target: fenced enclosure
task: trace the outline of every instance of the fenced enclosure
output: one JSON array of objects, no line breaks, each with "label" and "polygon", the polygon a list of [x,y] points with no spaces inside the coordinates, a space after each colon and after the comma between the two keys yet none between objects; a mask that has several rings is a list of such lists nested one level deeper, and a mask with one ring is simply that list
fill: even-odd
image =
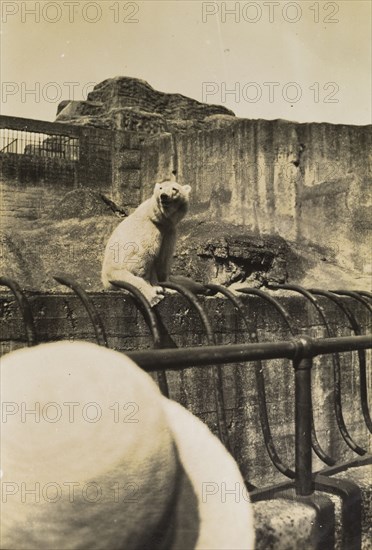
[{"label": "fenced enclosure", "polygon": [[0,153],[2,181],[16,184],[51,185],[56,184],[72,186],[94,186],[98,183],[104,187],[111,185],[112,175],[112,132],[108,130],[84,127],[76,125],[49,122],[5,116],[0,116]]},{"label": "fenced enclosure", "polygon": [[0,128],[0,153],[5,154],[34,155],[44,157],[55,157],[73,161],[79,161],[79,139],[74,137],[61,135],[54,135],[37,132],[33,132],[4,128]]},{"label": "fenced enclosure", "polygon": [[[138,324],[137,309],[151,336],[153,349],[141,349],[137,344],[128,345],[128,338],[116,323],[116,330],[127,343],[115,345],[119,340],[108,331],[105,309],[110,309],[111,300],[120,301],[122,293],[112,292],[90,295],[72,277],[61,274],[54,277],[62,286],[73,291],[60,298],[58,308],[65,308],[77,338],[95,340],[97,344],[122,350],[148,372],[154,373],[163,394],[174,398],[174,382],[171,373],[180,373],[182,379],[187,371],[198,370],[213,391],[209,399],[216,414],[211,426],[236,459],[241,468],[253,502],[278,497],[310,503],[317,511],[315,548],[333,548],[335,528],[334,510],[329,494],[341,497],[343,530],[341,547],[347,550],[361,548],[362,496],[360,488],[353,482],[333,478],[336,473],[371,464],[370,446],[364,434],[372,432],[372,424],[369,408],[371,377],[367,362],[372,344],[371,336],[365,335],[362,318],[368,320],[372,310],[372,293],[341,290],[331,292],[318,289],[305,289],[297,285],[277,285],[271,292],[250,288],[242,289],[242,297],[252,297],[274,311],[285,328],[288,339],[276,338],[274,342],[261,341],[262,335],[253,331],[242,300],[226,288],[218,285],[207,285],[199,290],[204,294],[220,295],[231,307],[235,321],[241,320],[246,339],[245,343],[217,343],[218,333],[201,297],[178,284],[168,284],[187,304],[186,312],[194,312],[201,326],[192,329],[204,333],[205,344],[177,347],[173,336],[165,331],[163,321],[156,308],[152,309],[139,291],[127,283],[119,285],[129,297],[128,323]],[[241,368],[254,372],[255,387],[253,391],[257,404],[259,424],[256,428],[263,441],[260,458],[263,462],[268,458],[273,468],[280,474],[276,483],[252,483],[251,473],[244,468],[234,431],[234,411],[229,410],[226,375]],[[56,320],[56,308],[37,296],[23,291],[16,282],[3,277],[0,284],[11,290],[19,306],[24,324],[23,344],[34,345],[41,341],[74,337],[64,324],[48,325],[48,307]],[[269,367],[268,361],[288,360],[289,364],[283,367],[293,384],[293,397],[286,410],[291,411],[294,430],[294,438],[286,436],[286,446],[293,446],[289,453],[285,452],[273,423],[267,374]],[[339,446],[325,445],[323,434],[318,430],[319,418],[315,418],[314,370],[322,378],[330,367],[332,373],[330,393],[332,425],[347,450],[346,454],[339,453]],[[298,293],[322,324],[325,337],[302,335],[293,316],[273,291]],[[345,402],[346,388],[341,379],[347,374],[346,369],[357,369],[352,403]],[[333,322],[324,303],[330,303],[339,312],[339,325],[344,325],[352,335],[340,336],[335,333]],[[359,431],[350,421],[349,408],[361,410],[358,417]],[[13,325],[12,319],[3,303],[1,323]],[[282,388],[280,370],[275,366],[278,392]],[[85,320],[83,333],[79,332],[78,323],[85,315]],[[287,418],[281,417],[277,420],[288,430]],[[351,353],[351,361],[344,363],[345,352]],[[314,364],[323,357],[328,363]],[[78,302],[82,307],[80,314],[76,314]],[[39,317],[35,323],[34,312]],[[325,400],[322,408],[328,408]],[[225,370],[230,364],[232,371]],[[91,326],[88,331],[87,318]]]},{"label": "fenced enclosure", "polygon": [[5,116],[0,116],[0,190],[2,215],[10,222],[15,218],[37,219],[44,210],[39,206],[45,203],[47,210],[56,205],[67,192],[77,188],[87,188],[105,193],[120,206],[137,205],[140,199],[141,189],[141,161],[140,142],[136,133],[58,122],[54,123],[36,120]]}]

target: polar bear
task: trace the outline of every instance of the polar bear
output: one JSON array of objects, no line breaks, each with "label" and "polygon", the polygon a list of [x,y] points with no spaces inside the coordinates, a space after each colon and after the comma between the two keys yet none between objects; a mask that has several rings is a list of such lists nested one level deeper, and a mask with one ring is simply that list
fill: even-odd
[{"label": "polar bear", "polygon": [[157,283],[169,280],[169,274],[176,241],[176,226],[187,213],[191,188],[189,185],[181,185],[176,182],[166,181],[155,184],[153,195],[139,206],[133,213],[121,222],[112,234],[106,246],[102,269],[102,281],[105,289],[111,289],[116,288],[110,283],[121,282],[129,283],[138,288],[153,306],[160,302],[163,297],[165,290]]}]

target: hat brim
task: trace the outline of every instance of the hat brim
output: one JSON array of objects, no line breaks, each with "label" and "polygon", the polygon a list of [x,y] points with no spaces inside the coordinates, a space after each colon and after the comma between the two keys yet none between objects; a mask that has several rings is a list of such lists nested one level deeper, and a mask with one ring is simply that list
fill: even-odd
[{"label": "hat brim", "polygon": [[[180,505],[176,507],[174,520],[175,524],[173,543],[169,550],[229,550],[253,550],[255,535],[253,519],[253,511],[245,485],[236,462],[219,440],[210,431],[204,423],[179,404],[163,397],[163,407],[176,444],[180,460],[187,478],[182,482]],[[193,539],[196,540],[192,547],[186,545]],[[197,510],[194,509],[196,502]]]}]

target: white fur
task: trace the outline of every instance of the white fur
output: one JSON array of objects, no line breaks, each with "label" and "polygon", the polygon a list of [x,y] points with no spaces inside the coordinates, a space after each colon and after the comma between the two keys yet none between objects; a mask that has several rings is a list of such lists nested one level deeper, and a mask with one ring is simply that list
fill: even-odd
[{"label": "white fur", "polygon": [[127,282],[139,289],[149,301],[152,306],[156,305],[163,297],[164,291],[157,283],[169,280],[169,273],[176,240],[176,226],[185,215],[188,209],[190,186],[168,181],[156,184],[152,197],[144,202],[114,230],[106,246],[102,270],[102,282],[106,289],[115,288],[110,282]]}]

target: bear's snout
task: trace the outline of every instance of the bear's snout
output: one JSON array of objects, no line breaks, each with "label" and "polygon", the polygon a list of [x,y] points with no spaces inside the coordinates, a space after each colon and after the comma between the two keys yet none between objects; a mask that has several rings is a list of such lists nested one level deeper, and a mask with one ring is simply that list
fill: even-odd
[{"label": "bear's snout", "polygon": [[163,202],[167,202],[169,201],[171,197],[165,193],[161,193],[160,198],[161,201]]}]

